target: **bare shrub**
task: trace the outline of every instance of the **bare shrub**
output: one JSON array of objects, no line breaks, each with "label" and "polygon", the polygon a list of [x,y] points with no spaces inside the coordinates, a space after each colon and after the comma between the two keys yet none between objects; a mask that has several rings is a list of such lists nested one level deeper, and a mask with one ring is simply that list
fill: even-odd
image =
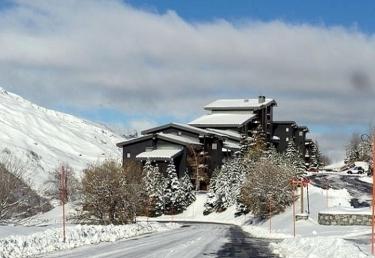
[{"label": "bare shrub", "polygon": [[80,182],[74,175],[74,170],[67,164],[61,164],[53,170],[50,174],[49,179],[46,183],[48,184],[48,188],[45,193],[45,194],[51,198],[56,199],[60,199],[60,190],[61,170],[64,169],[66,174],[67,180],[67,201],[75,202],[81,199],[81,194],[82,186]]},{"label": "bare shrub", "polygon": [[261,159],[255,163],[255,165],[251,167],[247,175],[241,190],[240,201],[255,215],[264,218],[268,216],[271,207],[272,215],[281,212],[286,207],[292,203],[292,189],[289,181],[296,175],[296,169],[286,165],[279,165],[275,162],[271,160]]},{"label": "bare shrub", "polygon": [[21,162],[12,156],[2,156],[0,159],[0,221],[8,219],[23,218],[34,215],[39,212],[51,209],[52,207],[47,200],[41,197],[26,184],[22,178],[25,170]]},{"label": "bare shrub", "polygon": [[91,165],[84,171],[84,175],[82,181],[83,206],[84,216],[85,219],[95,223],[106,224],[124,224],[134,222],[139,203],[140,203],[138,192],[141,187],[140,179],[136,174],[138,169],[135,165],[122,167],[120,163],[114,160],[107,160],[100,164],[95,164]]}]

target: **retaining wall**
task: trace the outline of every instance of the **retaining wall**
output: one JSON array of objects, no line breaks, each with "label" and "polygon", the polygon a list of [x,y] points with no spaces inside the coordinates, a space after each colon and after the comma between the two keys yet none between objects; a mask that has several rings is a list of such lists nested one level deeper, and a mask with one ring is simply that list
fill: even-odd
[{"label": "retaining wall", "polygon": [[365,225],[370,226],[372,221],[371,219],[371,215],[367,214],[335,214],[323,213],[319,213],[318,216],[318,223],[322,225]]}]

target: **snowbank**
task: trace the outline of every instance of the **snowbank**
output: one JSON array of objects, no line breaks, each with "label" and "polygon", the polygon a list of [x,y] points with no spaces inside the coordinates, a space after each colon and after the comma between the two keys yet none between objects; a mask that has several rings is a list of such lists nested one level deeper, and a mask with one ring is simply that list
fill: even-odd
[{"label": "snowbank", "polygon": [[117,226],[111,225],[103,226],[83,225],[71,226],[67,228],[67,239],[65,243],[63,242],[61,229],[48,229],[44,231],[25,236],[11,236],[0,239],[0,257],[26,257],[33,256],[55,251],[69,249],[91,244],[96,244],[102,242],[112,242],[121,239],[128,238],[144,234],[156,232],[160,232],[180,227],[178,224],[172,223],[165,224],[157,223],[141,223]]},{"label": "snowbank", "polygon": [[320,211],[319,213],[324,214],[350,214],[367,215],[372,215],[370,207],[358,208],[347,207],[343,207],[339,206],[340,207],[331,207],[331,208]]},{"label": "snowbank", "polygon": [[315,258],[330,258],[334,257],[347,258],[356,258],[369,257],[368,253],[365,253],[357,246],[353,243],[336,237],[313,237],[309,238],[304,238],[286,239],[279,243],[271,243],[271,247],[274,253],[278,254],[282,257]]}]

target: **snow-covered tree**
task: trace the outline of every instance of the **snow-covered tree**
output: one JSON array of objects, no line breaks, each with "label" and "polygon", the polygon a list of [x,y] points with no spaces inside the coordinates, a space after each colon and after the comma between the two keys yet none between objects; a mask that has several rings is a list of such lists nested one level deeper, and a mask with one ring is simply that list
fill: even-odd
[{"label": "snow-covered tree", "polygon": [[287,148],[285,153],[286,161],[290,164],[297,170],[297,174],[298,176],[302,176],[304,174],[305,168],[304,160],[303,159],[300,152],[296,146],[293,140],[289,140],[288,143]]},{"label": "snow-covered tree", "polygon": [[266,135],[261,125],[259,125],[256,129],[251,132],[252,136],[249,140],[247,153],[244,153],[243,157],[244,159],[256,161],[257,160],[265,155],[268,148],[268,144],[267,142]]},{"label": "snow-covered tree", "polygon": [[361,143],[361,139],[359,135],[360,134],[354,133],[353,134],[348,145],[346,147],[346,151],[345,164],[351,165],[355,162],[359,160],[359,144]]},{"label": "snow-covered tree", "polygon": [[324,162],[324,157],[321,152],[319,148],[318,142],[316,141],[312,143],[312,146],[310,154],[310,163],[309,167],[312,168],[318,169],[323,166],[325,165]]},{"label": "snow-covered tree", "polygon": [[173,214],[181,212],[186,208],[186,204],[184,196],[185,195],[184,191],[181,186],[181,184],[178,178],[173,160],[171,160],[167,168],[166,175],[166,180],[163,198],[164,200],[165,213],[168,214]]},{"label": "snow-covered tree", "polygon": [[186,171],[184,176],[180,179],[181,183],[181,186],[184,192],[184,196],[186,207],[196,200],[196,198],[194,192],[194,187],[189,176],[188,171]]},{"label": "snow-covered tree", "polygon": [[161,174],[158,167],[152,165],[150,160],[147,160],[143,168],[145,186],[148,197],[148,209],[147,214],[153,216],[159,216],[163,214],[164,208],[164,202],[163,197],[164,193],[165,181],[164,177]]},{"label": "snow-covered tree", "polygon": [[231,206],[236,204],[239,197],[241,186],[244,179],[246,170],[241,158],[236,158],[232,159],[226,160],[220,169],[215,170],[214,175],[211,180],[210,183],[208,198],[205,204],[205,214],[209,213],[213,211],[222,211]]},{"label": "snow-covered tree", "polygon": [[278,164],[272,159],[261,159],[256,162],[256,165],[250,168],[247,174],[241,190],[240,199],[243,204],[255,215],[261,217],[268,217],[271,205],[272,214],[277,213],[281,211],[292,202],[291,193],[290,180],[296,176],[296,170],[291,166],[285,163],[282,165]]}]

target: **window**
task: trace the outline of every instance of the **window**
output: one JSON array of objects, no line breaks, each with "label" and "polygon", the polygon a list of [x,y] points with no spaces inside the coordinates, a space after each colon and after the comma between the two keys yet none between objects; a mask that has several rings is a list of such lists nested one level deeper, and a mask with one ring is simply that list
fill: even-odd
[{"label": "window", "polygon": [[212,143],[212,150],[217,150],[217,143]]},{"label": "window", "polygon": [[303,132],[301,130],[299,133],[299,136],[303,137],[301,136],[303,136]]},{"label": "window", "polygon": [[287,138],[286,136],[286,142],[290,141],[289,140],[288,136]]},{"label": "window", "polygon": [[287,126],[286,131],[287,132],[289,132],[289,128]]},{"label": "window", "polygon": [[127,153],[126,156],[128,158],[132,157],[131,156],[131,153]]}]

